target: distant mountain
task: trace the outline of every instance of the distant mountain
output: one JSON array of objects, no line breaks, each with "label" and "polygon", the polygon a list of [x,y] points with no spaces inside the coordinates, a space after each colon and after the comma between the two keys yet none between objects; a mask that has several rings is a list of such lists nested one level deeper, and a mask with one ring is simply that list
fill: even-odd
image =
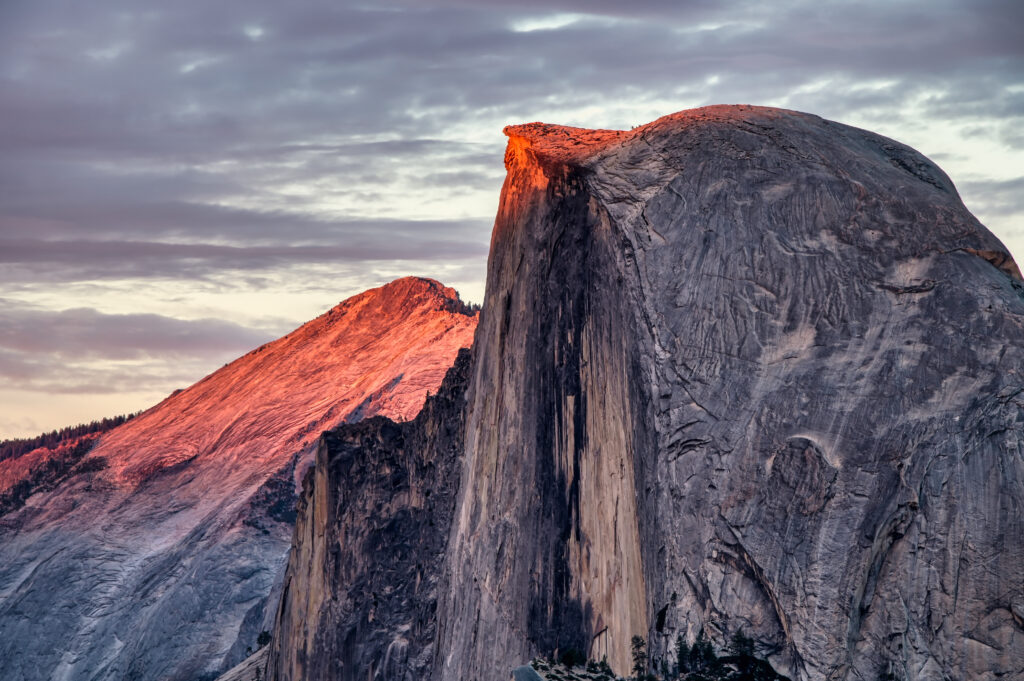
[{"label": "distant mountain", "polygon": [[284,337],[260,347],[109,432],[88,434],[52,449],[36,450],[0,463],[1,494],[20,484],[26,497],[0,517],[0,678],[28,680],[192,680],[212,677],[241,660],[272,620],[264,610],[291,540],[297,487],[312,455],[311,445],[325,429],[379,414],[401,421],[417,415],[428,393],[436,391],[460,348],[470,346],[478,318],[451,289],[429,279],[405,278],[351,298]]}]

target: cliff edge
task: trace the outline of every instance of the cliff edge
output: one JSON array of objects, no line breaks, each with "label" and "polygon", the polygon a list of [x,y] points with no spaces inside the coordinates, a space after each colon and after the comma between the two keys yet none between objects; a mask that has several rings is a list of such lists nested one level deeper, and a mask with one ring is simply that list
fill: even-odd
[{"label": "cliff edge", "polygon": [[[425,649],[436,679],[493,681],[536,656],[575,648],[627,674],[631,636],[645,636],[652,658],[664,659],[677,635],[692,641],[701,629],[719,645],[741,628],[777,669],[794,679],[992,679],[1024,676],[1024,375],[1024,297],[1019,270],[1001,243],[965,209],[950,179],[923,155],[891,139],[804,113],[738,105],[681,112],[629,131],[592,131],[540,124],[507,127],[506,179],[493,232],[485,300],[461,413],[436,414],[425,428],[462,427],[463,455],[443,563],[437,565],[437,636]],[[352,626],[348,645],[361,646],[375,628]],[[328,533],[323,544],[347,552],[345,537]],[[346,576],[328,588],[351,594]],[[379,671],[389,647],[376,643]],[[341,482],[322,494],[343,498]],[[346,673],[326,672],[317,678],[356,678]]]}]

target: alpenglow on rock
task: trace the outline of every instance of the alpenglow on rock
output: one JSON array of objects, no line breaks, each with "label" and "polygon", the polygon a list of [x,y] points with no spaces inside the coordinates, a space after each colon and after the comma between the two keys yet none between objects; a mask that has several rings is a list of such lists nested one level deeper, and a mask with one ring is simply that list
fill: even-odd
[{"label": "alpenglow on rock", "polygon": [[[507,175],[492,239],[485,303],[466,377],[465,408],[452,398],[404,428],[400,440],[428,445],[395,454],[401,497],[376,497],[394,520],[411,516],[447,540],[442,560],[410,561],[401,546],[387,545],[375,566],[367,537],[376,516],[367,509],[358,544],[347,545],[360,504],[371,509],[386,471],[369,469],[349,487],[341,472],[396,437],[382,419],[325,438],[304,513],[325,512],[298,525],[327,529],[297,537],[290,573],[315,573],[319,591],[306,613],[293,597],[279,614],[268,679],[297,681],[296,668],[319,670],[309,679],[409,678],[407,660],[442,681],[501,681],[534,656],[577,648],[627,674],[631,635],[647,637],[652,658],[663,658],[679,633],[691,641],[702,627],[719,646],[741,627],[780,672],[800,680],[1022,678],[1024,671],[1024,296],[1019,271],[1002,244],[965,209],[948,177],[920,153],[876,134],[796,112],[736,105],[684,111],[627,132],[582,130],[538,123],[508,127]],[[433,482],[452,503],[424,504],[429,460],[442,472],[452,464],[451,443],[464,439],[458,490]],[[315,620],[336,642],[319,649],[297,634],[298,622]],[[437,621],[398,614],[404,598]],[[431,451],[430,435],[458,431]],[[397,627],[379,627],[378,609]],[[346,569],[346,551],[360,559]]]},{"label": "alpenglow on rock", "polygon": [[[378,414],[404,420],[416,417],[428,392],[435,392],[461,347],[470,345],[477,319],[452,290],[432,280],[409,277],[353,297],[282,338],[258,348],[99,438],[97,444],[57,487],[30,495],[25,506],[0,517],[0,678],[24,681],[192,681],[211,678],[241,660],[263,630],[271,630],[277,599],[270,593],[284,566],[293,530],[296,478],[302,476],[322,430]],[[0,480],[19,463],[0,461]]]}]

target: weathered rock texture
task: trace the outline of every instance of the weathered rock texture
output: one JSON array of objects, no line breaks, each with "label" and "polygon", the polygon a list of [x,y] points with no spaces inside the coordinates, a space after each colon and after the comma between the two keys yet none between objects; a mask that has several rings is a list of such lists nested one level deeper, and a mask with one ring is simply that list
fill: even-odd
[{"label": "weathered rock texture", "polygon": [[323,434],[317,451],[316,464],[304,488],[270,654],[270,668],[276,670],[274,678],[291,681],[382,679],[418,681],[429,677],[432,669],[439,580],[453,514],[462,449],[464,398],[469,366],[469,351],[462,352],[441,386],[414,421],[398,424],[381,416]]},{"label": "weathered rock texture", "polygon": [[[23,506],[0,517],[0,678],[23,680],[189,680],[211,677],[240,661],[263,629],[271,630],[277,598],[267,599],[284,566],[293,528],[296,481],[304,472],[322,430],[376,414],[409,420],[421,409],[427,392],[436,390],[460,348],[470,344],[477,320],[452,291],[431,280],[406,278],[349,299],[285,337],[261,347],[101,437],[89,453],[58,469],[59,477],[40,474],[63,449],[28,467],[20,479],[38,482]],[[20,460],[1,462],[13,476]]]},{"label": "weathered rock texture", "polygon": [[217,678],[217,681],[262,681],[265,679],[264,670],[266,666],[269,649],[265,647],[259,649],[251,655],[247,657],[240,663]]},{"label": "weathered rock texture", "polygon": [[692,637],[702,624],[725,635],[741,626],[777,651],[774,662],[794,678],[876,678],[881,670],[911,679],[950,677],[979,679],[1024,674],[1024,437],[1024,305],[1018,271],[1002,245],[964,208],[948,178],[923,156],[895,141],[808,115],[760,108],[714,107],[669,116],[627,133],[592,132],[534,124],[509,128],[508,176],[494,233],[484,320],[477,337],[463,489],[452,549],[450,593],[443,614],[443,679],[504,678],[508,667],[547,647],[587,644],[625,673],[628,638],[647,633],[658,657],[678,630]]},{"label": "weathered rock texture", "polygon": [[[500,680],[535,655],[576,646],[627,674],[629,637],[643,634],[658,658],[679,632],[692,639],[702,626],[720,643],[741,626],[779,670],[796,679],[981,679],[1024,678],[1024,287],[1005,247],[964,208],[951,182],[932,162],[902,144],[865,131],[794,112],[752,107],[712,107],[675,114],[628,132],[583,130],[540,124],[509,127],[506,182],[493,235],[483,316],[477,333],[464,415],[440,414],[435,429],[465,421],[464,461],[441,581],[433,678],[449,681]],[[350,678],[349,661],[360,660],[364,678],[397,679],[376,627],[372,601],[387,590],[388,551],[374,567],[368,541],[329,531],[322,540],[297,535],[295,552],[340,551],[335,564],[354,554],[358,574],[334,572],[335,583],[318,587],[312,614],[324,612],[325,588],[349,604],[342,618],[348,648],[305,646],[301,655],[328,655],[318,668],[338,667],[315,678]],[[386,426],[338,447],[339,458],[386,458]],[[376,524],[375,507],[346,506],[343,527],[369,533]],[[329,508],[349,490],[339,481],[322,493],[319,478],[305,509]],[[277,646],[307,639],[279,628]],[[293,668],[271,667],[272,678],[295,680]],[[359,594],[366,572],[376,576],[372,593]],[[399,570],[391,589],[408,589],[408,574]]]}]

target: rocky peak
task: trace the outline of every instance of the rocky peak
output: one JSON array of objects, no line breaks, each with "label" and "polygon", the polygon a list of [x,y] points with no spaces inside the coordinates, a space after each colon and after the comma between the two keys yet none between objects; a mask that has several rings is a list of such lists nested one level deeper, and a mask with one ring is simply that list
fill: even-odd
[{"label": "rocky peak", "polygon": [[368,290],[344,301],[330,311],[328,315],[357,308],[368,309],[370,314],[378,316],[380,322],[396,321],[416,310],[423,312],[447,312],[471,317],[475,314],[461,299],[456,290],[430,278],[410,276],[397,279],[383,286]]},{"label": "rocky peak", "polygon": [[652,122],[628,130],[590,129],[536,122],[507,126],[502,130],[509,139],[508,150],[514,154],[527,151],[536,158],[551,163],[586,166],[590,160],[611,148],[638,139],[642,140],[645,135],[676,131],[685,126],[705,126],[709,124],[730,124],[758,118],[765,121],[778,119],[782,117],[806,115],[780,109],[742,105],[716,105],[696,109],[686,110],[664,116]]},{"label": "rocky peak", "polygon": [[[136,484],[162,469],[195,459],[216,459],[247,476],[255,468],[278,467],[284,451],[304,448],[323,430],[341,422],[381,413],[403,421],[417,414],[429,389],[437,387],[448,365],[439,357],[453,358],[459,347],[470,344],[476,321],[454,290],[430,279],[407,277],[349,298],[327,312],[281,338],[256,349],[161,403],[104,438],[91,455],[107,457],[107,476],[121,484]],[[437,343],[423,343],[423,339],[437,336]],[[262,443],[255,451],[251,443]]]},{"label": "rocky peak", "polygon": [[[692,643],[701,631],[719,648],[741,629],[777,670],[794,679],[995,679],[1024,675],[1022,622],[1024,505],[1024,375],[1024,289],[1006,248],[965,209],[948,177],[923,155],[891,139],[804,113],[739,105],[683,111],[629,131],[591,131],[535,123],[507,128],[506,177],[491,244],[484,311],[465,378],[465,409],[438,408],[402,433],[403,441],[422,443],[396,459],[454,465],[453,443],[462,437],[457,490],[445,478],[416,477],[417,490],[442,485],[455,510],[427,510],[414,493],[387,506],[392,515],[441,528],[424,539],[448,538],[442,561],[409,566],[404,545],[392,545],[379,564],[369,542],[354,548],[358,575],[324,569],[345,562],[339,555],[294,568],[315,572],[316,607],[308,613],[292,595],[268,672],[283,681],[315,667],[317,679],[400,678],[410,659],[440,681],[503,679],[533,658],[576,651],[628,674],[632,636],[645,637],[651,659],[666,659],[677,636]],[[331,481],[331,461],[368,460],[395,427],[380,419],[333,449],[328,441],[307,508],[343,509],[342,529],[296,536],[296,553],[324,556],[375,518],[357,507],[382,489],[388,471],[378,471],[356,490]],[[404,575],[387,584],[393,564],[416,570],[416,584],[430,584],[403,610]],[[334,643],[322,649],[301,624],[312,620]],[[388,631],[372,624],[377,607],[401,627]],[[317,526],[309,509],[299,526]]]},{"label": "rocky peak", "polygon": [[[627,670],[631,635],[646,635],[656,657],[666,655],[666,640],[707,628],[723,639],[740,627],[755,633],[781,670],[797,678],[872,678],[891,671],[910,678],[1020,673],[1023,640],[1002,594],[1021,590],[1011,563],[1024,557],[1022,542],[1005,543],[1005,522],[1019,529],[1020,521],[994,508],[1021,503],[1021,471],[1002,467],[1021,458],[1018,439],[951,436],[949,422],[978,435],[990,419],[1020,427],[1019,405],[1006,411],[999,395],[1017,394],[1020,354],[1021,275],[1003,245],[964,208],[949,177],[923,155],[897,141],[807,114],[763,107],[718,106],[680,112],[628,131],[590,131],[536,123],[509,127],[508,172],[496,224],[467,418],[466,471],[452,548],[452,585],[444,607],[442,679],[495,675],[539,652],[570,645],[607,658],[620,674]],[[951,548],[954,534],[999,558],[995,572]],[[947,599],[935,581],[960,584],[959,598]],[[991,646],[984,655],[972,641],[979,635]]]},{"label": "rocky peak", "polygon": [[509,139],[506,154],[506,168],[519,160],[524,153],[528,159],[524,163],[577,164],[585,163],[586,159],[611,145],[630,137],[631,133],[625,131],[603,130],[594,130],[536,122],[505,127],[503,132]]},{"label": "rocky peak", "polygon": [[402,421],[416,417],[428,393],[436,392],[460,348],[470,346],[478,320],[451,289],[429,279],[409,277],[354,296],[292,332],[249,353],[98,438],[89,453],[63,466],[59,480],[31,462],[33,454],[0,464],[0,479],[6,487],[10,470],[38,483],[19,509],[2,518],[0,534],[0,676],[30,681],[55,678],[191,680],[211,675],[239,661],[260,632],[273,626],[267,604],[291,540],[296,489],[323,430],[378,414]]}]

